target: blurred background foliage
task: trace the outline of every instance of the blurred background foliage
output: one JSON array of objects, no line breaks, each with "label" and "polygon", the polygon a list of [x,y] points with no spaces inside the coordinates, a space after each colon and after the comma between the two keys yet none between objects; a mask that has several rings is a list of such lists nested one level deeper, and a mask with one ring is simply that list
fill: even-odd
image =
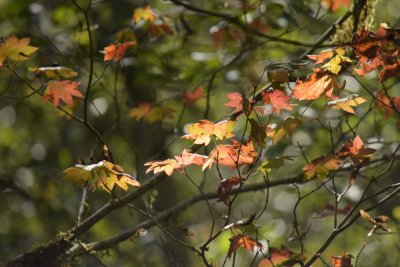
[{"label": "blurred background foliage", "polygon": [[[237,92],[252,95],[255,86],[262,87],[268,80],[263,71],[271,63],[287,63],[296,60],[307,48],[263,39],[242,31],[218,18],[185,10],[168,1],[114,1],[92,0],[89,13],[94,55],[94,85],[90,94],[89,121],[101,134],[111,149],[116,162],[143,183],[148,179],[143,164],[149,160],[164,159],[179,154],[192,143],[178,138],[184,134],[185,125],[206,118],[216,122],[229,115],[232,109],[222,106],[227,102],[226,93]],[[62,170],[76,164],[79,156],[89,163],[90,156],[102,161],[102,145],[87,128],[59,111],[49,102],[44,102],[27,86],[4,69],[0,69],[0,159],[0,260],[10,259],[53,238],[74,225],[82,193],[80,187],[62,180]],[[16,71],[40,91],[46,78],[28,71],[27,67],[52,66],[57,65],[71,68],[79,73],[80,89],[83,93],[88,79],[89,53],[89,37],[83,14],[71,1],[53,0],[34,1],[28,0],[0,0],[0,31],[3,38],[13,35],[31,38],[31,44],[40,48],[29,61],[14,64]],[[286,155],[297,156],[294,161],[288,161],[284,168],[273,170],[269,178],[275,180],[299,174],[305,163],[297,143],[301,144],[309,160],[330,153],[331,145],[329,127],[333,128],[333,138],[343,144],[340,128],[345,132],[349,125],[356,125],[362,115],[366,116],[358,126],[357,132],[382,154],[391,152],[400,136],[396,120],[377,109],[369,111],[371,103],[359,107],[355,116],[333,111],[317,101],[304,112],[304,107],[296,106],[292,115],[303,114],[304,122],[291,136],[274,145],[269,143],[262,157]],[[229,1],[187,1],[201,8],[240,17],[244,21],[257,21],[259,30],[269,34],[309,43],[315,42],[323,32],[348,10],[344,6],[333,12],[319,5],[319,1],[278,0],[270,1]],[[98,259],[107,266],[201,266],[201,261],[194,253],[178,245],[155,226],[144,237],[134,237],[112,249],[77,259],[74,264],[81,266],[99,266]],[[295,251],[299,249],[296,242],[287,243],[292,233],[293,208],[298,196],[295,187],[291,185],[270,189],[268,208],[258,222],[260,241],[276,247],[285,244]],[[332,217],[315,218],[327,203],[333,203],[333,195],[323,188],[302,201],[297,211],[301,228],[307,231],[305,256],[310,257],[321,245],[332,230]],[[400,209],[397,198],[373,213],[389,215],[394,234],[371,236],[360,260],[360,266],[397,266],[400,261],[397,223],[400,218]],[[196,246],[201,245],[209,234],[211,219],[206,203],[199,203],[165,222],[165,227],[176,236]],[[161,211],[199,192],[177,172],[145,195],[137,205]],[[107,238],[148,218],[128,208],[122,208],[103,219],[82,237],[89,242]],[[336,239],[323,256],[328,263],[330,255],[339,255],[344,251],[356,255],[365,241],[369,225],[359,221]],[[235,205],[232,222],[263,209],[266,196],[265,190],[241,195]],[[373,30],[383,21],[395,29],[398,25],[399,0],[380,0],[375,7]],[[162,121],[149,122],[129,117],[130,111],[142,103],[154,103],[175,111],[168,113]],[[133,10],[150,4],[166,27],[152,33],[146,24],[132,23]],[[115,41],[136,41],[136,46],[129,48],[122,62],[103,62],[102,49]],[[226,231],[211,246],[207,255],[219,267],[228,252],[230,232]],[[340,208],[359,200],[367,180],[384,167],[365,172],[340,203]],[[210,91],[210,101],[208,114],[206,97],[190,105],[182,104],[182,94],[200,87]],[[108,201],[110,195],[101,191],[89,192],[87,213],[91,214]],[[219,182],[214,169],[205,174],[205,192],[216,191]],[[348,93],[357,92],[372,102],[353,78],[344,74]],[[245,266],[254,256],[241,250],[236,259],[237,266]],[[395,164],[382,185],[390,184],[398,178],[399,165]],[[317,180],[298,186],[303,195],[319,185]],[[191,167],[188,172],[198,184],[204,177],[198,168]],[[362,81],[372,88],[376,85],[376,77],[372,73]],[[216,214],[225,212],[226,206],[220,202],[212,201]],[[69,110],[79,117],[84,116],[81,102]],[[239,137],[245,125],[242,115],[235,130]],[[260,173],[251,178],[251,183],[264,181]],[[336,186],[345,188],[349,179],[345,176]],[[296,75],[304,76],[309,72],[309,68],[296,71]],[[399,85],[394,84],[391,93],[400,95]],[[284,119],[289,113],[282,112],[274,121]],[[79,0],[78,5],[86,6],[89,1]],[[235,172],[223,169],[226,176]],[[314,266],[325,266],[320,261]],[[248,9],[241,8],[247,2]]]}]

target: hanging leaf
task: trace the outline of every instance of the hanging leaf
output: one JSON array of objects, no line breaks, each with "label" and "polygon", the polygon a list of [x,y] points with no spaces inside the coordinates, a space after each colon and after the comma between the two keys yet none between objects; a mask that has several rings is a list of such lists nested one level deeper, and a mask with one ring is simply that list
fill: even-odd
[{"label": "hanging leaf", "polygon": [[110,44],[109,46],[105,47],[103,52],[104,54],[104,61],[109,61],[113,60],[114,61],[118,61],[124,58],[126,50],[131,46],[135,45],[136,43],[132,41],[130,41],[126,42],[121,44],[121,43]]},{"label": "hanging leaf", "polygon": [[81,82],[77,82],[66,80],[60,80],[58,81],[49,81],[46,87],[45,93],[43,95],[41,99],[43,103],[44,102],[50,100],[56,108],[62,100],[67,106],[73,106],[74,102],[73,97],[84,98],[83,94],[78,90],[78,86],[79,86]]},{"label": "hanging leaf", "polygon": [[146,173],[153,171],[154,174],[162,172],[165,172],[170,177],[175,169],[180,169],[181,167],[181,165],[174,159],[166,159],[168,160],[160,161],[151,161],[144,164],[144,166],[149,166],[149,167],[146,171]]},{"label": "hanging leaf", "polygon": [[235,126],[235,121],[225,120],[215,124],[213,122],[206,120],[202,120],[197,123],[192,124],[187,127],[188,135],[182,136],[182,138],[195,140],[193,144],[203,144],[207,146],[214,136],[217,140],[221,140],[225,138],[230,138],[234,136],[232,132]]},{"label": "hanging leaf", "polygon": [[138,121],[142,119],[147,122],[149,123],[153,123],[157,121],[163,121],[168,118],[173,118],[173,114],[175,113],[175,110],[169,107],[165,107],[160,105],[148,103],[141,103],[136,107],[131,109],[129,113],[128,112],[128,117],[132,118]]},{"label": "hanging leaf", "polygon": [[30,38],[25,38],[19,39],[13,35],[13,36],[8,37],[4,42],[0,43],[0,67],[2,66],[5,59],[8,58],[15,61],[23,61],[29,59],[29,56],[38,50],[38,49],[39,48],[28,45],[30,42]]},{"label": "hanging leaf", "polygon": [[309,75],[306,81],[302,81],[298,80],[296,84],[293,92],[293,96],[300,100],[309,100],[318,99],[322,94],[326,94],[326,96],[331,97],[333,90],[333,84],[331,75],[328,75],[318,70],[317,72]]},{"label": "hanging leaf", "polygon": [[272,112],[278,115],[279,115],[282,109],[291,111],[294,104],[287,103],[291,98],[290,96],[286,95],[283,91],[279,90],[275,90],[271,92],[269,91],[265,92],[264,91],[262,95],[264,104],[268,104],[272,105]]},{"label": "hanging leaf", "polygon": [[239,234],[229,239],[230,243],[230,245],[228,253],[228,258],[230,258],[234,252],[236,252],[237,249],[241,247],[251,252],[253,252],[254,248],[255,248],[259,251],[263,249],[263,245],[249,236],[241,234]]},{"label": "hanging leaf", "polygon": [[140,186],[140,184],[135,178],[128,174],[123,172],[122,168],[119,166],[110,162],[104,160],[95,164],[87,165],[82,165],[78,164],[63,171],[64,175],[63,179],[69,181],[82,185],[87,183],[92,184],[92,189],[93,191],[99,188],[109,193],[113,190],[115,184],[127,192],[128,184],[135,186]]},{"label": "hanging leaf", "polygon": [[234,169],[243,165],[251,165],[254,161],[257,155],[257,153],[253,145],[252,141],[248,141],[248,144],[243,144],[231,138],[232,145],[217,145],[211,152],[208,159],[204,164],[202,168],[204,171],[207,167],[211,168],[213,163],[217,163],[220,165],[229,167],[230,169]]},{"label": "hanging leaf", "polygon": [[333,156],[324,157],[326,156],[322,156],[318,158],[313,160],[309,164],[305,165],[303,169],[306,179],[310,179],[314,177],[315,175],[320,180],[324,179],[330,173],[328,172],[334,171],[339,169],[340,165],[342,162],[335,157]]},{"label": "hanging leaf", "polygon": [[358,106],[366,102],[367,100],[357,95],[354,94],[347,97],[342,98],[333,100],[328,102],[327,104],[332,107],[336,109],[340,110],[340,109],[350,113],[355,114],[355,112],[353,108],[354,107]]},{"label": "hanging leaf", "polygon": [[33,68],[29,68],[29,71],[33,72],[37,74],[44,73],[47,78],[56,80],[65,79],[69,79],[74,78],[78,76],[78,73],[71,69],[66,67],[58,66],[56,67],[43,67]]},{"label": "hanging leaf", "polygon": [[136,8],[133,13],[132,19],[133,23],[137,23],[141,21],[142,20],[150,22],[153,22],[155,19],[156,15],[155,13],[149,5],[147,5],[145,6],[140,8]]},{"label": "hanging leaf", "polygon": [[221,180],[218,186],[217,194],[219,197],[218,201],[222,201],[225,205],[228,205],[229,201],[229,196],[230,192],[233,187],[233,186],[238,185],[243,182],[244,182],[244,179],[243,178],[235,177],[231,177],[226,179]]}]

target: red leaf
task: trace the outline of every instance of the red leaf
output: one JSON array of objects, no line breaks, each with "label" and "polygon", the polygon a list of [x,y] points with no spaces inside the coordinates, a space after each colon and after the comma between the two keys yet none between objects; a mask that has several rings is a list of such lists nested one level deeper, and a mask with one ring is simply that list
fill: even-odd
[{"label": "red leaf", "polygon": [[249,165],[253,163],[257,155],[256,149],[255,151],[252,141],[250,141],[246,144],[242,144],[237,141],[232,139],[232,145],[219,145],[214,148],[210,154],[208,160],[204,164],[202,170],[206,169],[208,166],[210,169],[213,163],[218,163],[219,165],[226,166],[233,169],[242,165],[248,164]]},{"label": "red leaf", "polygon": [[295,87],[293,92],[293,96],[300,100],[311,100],[319,98],[324,92],[329,98],[332,94],[333,88],[333,84],[331,76],[323,73],[318,71],[308,76],[306,81],[302,81],[298,80]]},{"label": "red leaf", "polygon": [[187,105],[195,102],[200,99],[204,97],[204,91],[203,87],[200,86],[193,91],[189,91],[184,93],[183,95],[183,99],[182,101],[184,105]]},{"label": "red leaf", "polygon": [[229,178],[221,180],[218,187],[217,193],[219,197],[218,201],[221,201],[228,206],[229,194],[234,185],[237,185],[244,181],[245,180],[238,177],[231,177]]},{"label": "red leaf", "polygon": [[131,46],[135,45],[135,42],[129,41],[130,42],[121,43],[123,44],[119,43],[112,44],[104,48],[104,61],[109,61],[111,60],[118,61],[124,58],[126,50]]},{"label": "red leaf", "polygon": [[241,234],[239,234],[229,239],[230,241],[230,245],[228,253],[228,258],[230,258],[233,253],[240,247],[244,248],[252,253],[255,246],[259,250],[263,249],[263,245],[249,236]]},{"label": "red leaf", "polygon": [[[396,110],[400,110],[400,97],[392,97],[392,101],[383,91],[380,91],[376,96],[375,103],[379,109],[383,111],[385,113],[385,117],[388,118],[392,116],[395,111]],[[394,104],[394,108],[393,106]]]},{"label": "red leaf", "polygon": [[273,108],[273,110],[272,111],[278,115],[279,115],[281,109],[289,110],[293,110],[292,109],[293,104],[289,104],[288,101],[289,101],[291,97],[286,95],[283,91],[279,90],[275,90],[271,92],[263,92],[262,96],[265,104],[271,104]]},{"label": "red leaf", "polygon": [[47,85],[46,90],[44,94],[41,99],[44,102],[48,100],[52,101],[55,107],[59,106],[60,101],[62,101],[69,106],[73,106],[74,102],[73,100],[73,96],[81,98],[85,98],[82,94],[77,88],[81,82],[77,82],[66,80],[61,81],[49,81]]}]

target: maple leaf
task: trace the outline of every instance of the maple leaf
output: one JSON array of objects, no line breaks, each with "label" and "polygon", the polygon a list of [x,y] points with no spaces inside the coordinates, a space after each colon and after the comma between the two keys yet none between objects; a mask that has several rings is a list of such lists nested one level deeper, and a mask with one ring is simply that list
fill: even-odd
[{"label": "maple leaf", "polygon": [[290,136],[294,131],[297,127],[299,125],[303,122],[302,121],[299,117],[294,117],[288,116],[284,121],[277,125],[274,125],[270,127],[267,127],[267,136],[271,138],[272,138],[272,143],[275,144],[281,140],[286,136],[288,135]]},{"label": "maple leaf", "polygon": [[343,253],[343,255],[341,256],[331,256],[332,267],[351,267],[353,266],[351,262],[353,257],[351,254],[347,253]]},{"label": "maple leaf", "polygon": [[318,70],[316,72],[309,75],[305,81],[298,80],[296,84],[293,92],[293,96],[300,100],[311,100],[319,98],[324,92],[329,98],[332,94],[333,90],[333,86],[332,77]]},{"label": "maple leaf", "polygon": [[289,267],[294,266],[296,263],[303,262],[306,258],[302,255],[294,252],[290,250],[286,247],[282,245],[280,249],[274,248],[275,247],[270,247],[268,251],[269,253],[269,257],[267,258],[262,259],[259,264],[258,267],[275,267],[282,266]]},{"label": "maple leaf", "polygon": [[78,73],[71,69],[66,67],[58,66],[56,67],[44,67],[32,68],[28,68],[29,70],[30,71],[38,74],[43,73],[45,74],[47,78],[52,79],[58,80],[63,79],[67,79],[74,78],[78,76]]},{"label": "maple leaf", "polygon": [[151,161],[144,164],[144,166],[149,166],[149,167],[146,171],[146,173],[153,171],[154,174],[161,172],[165,172],[170,177],[175,169],[180,169],[181,167],[181,165],[174,159],[166,159],[168,160],[160,161]]},{"label": "maple leaf", "polygon": [[124,58],[126,50],[131,46],[135,45],[137,43],[130,41],[123,43],[118,43],[110,44],[109,46],[105,47],[103,52],[104,54],[104,61],[111,61],[109,60],[117,61],[122,60],[120,59]]},{"label": "maple leaf", "polygon": [[320,180],[324,179],[329,173],[329,172],[334,171],[339,169],[340,165],[342,162],[340,160],[333,156],[322,156],[313,160],[309,164],[305,165],[303,169],[306,179],[310,179],[314,177],[315,175]]},{"label": "maple leaf", "polygon": [[259,251],[263,249],[263,245],[259,242],[255,240],[251,237],[243,234],[239,234],[229,239],[230,243],[230,245],[228,253],[228,258],[230,258],[235,251],[240,247],[241,247],[253,253],[253,249],[256,247]]},{"label": "maple leaf", "polygon": [[358,164],[362,163],[363,161],[368,160],[371,156],[373,154],[376,152],[376,149],[370,148],[364,148],[364,144],[358,134],[354,139],[355,140],[350,140],[345,143],[336,154],[339,158],[343,159],[349,156],[353,163]]},{"label": "maple leaf", "polygon": [[0,43],[0,67],[2,66],[5,59],[8,58],[15,61],[23,61],[29,59],[29,57],[28,56],[32,54],[38,50],[38,48],[33,46],[29,46],[30,38],[26,38],[18,39],[15,35],[8,37],[4,42]]},{"label": "maple leaf", "polygon": [[204,171],[208,166],[210,169],[213,163],[218,163],[219,165],[226,166],[233,169],[242,165],[251,165],[256,157],[257,153],[255,149],[251,140],[246,143],[248,144],[242,144],[238,141],[231,139],[232,145],[217,145],[211,152],[208,159],[204,164],[202,168]]},{"label": "maple leaf", "polygon": [[142,20],[150,22],[152,22],[155,20],[156,16],[156,14],[149,5],[146,5],[146,6],[139,8],[134,9],[133,13],[132,18],[133,23],[137,23],[141,21]]},{"label": "maple leaf", "polygon": [[222,201],[225,205],[228,205],[229,195],[230,192],[233,187],[234,186],[244,182],[244,179],[243,178],[235,177],[231,177],[226,179],[221,180],[218,186],[217,194],[219,197],[218,201]]},{"label": "maple leaf", "polygon": [[291,97],[285,94],[283,91],[279,90],[275,90],[271,92],[269,91],[265,92],[264,91],[262,95],[264,104],[268,104],[272,105],[272,112],[277,114],[278,115],[279,115],[281,110],[283,109],[291,111],[294,104],[289,104],[288,101],[289,101]]},{"label": "maple leaf", "polygon": [[350,113],[355,114],[355,112],[353,108],[366,102],[367,100],[355,94],[348,96],[343,98],[332,100],[327,103],[327,105],[339,110],[341,110],[340,109]]},{"label": "maple leaf", "polygon": [[184,149],[181,155],[182,156],[175,156],[175,158],[178,164],[179,164],[183,167],[186,167],[191,165],[194,164],[198,166],[202,166],[207,159],[209,157],[201,155],[195,153],[191,153]]},{"label": "maple leaf", "polygon": [[235,125],[235,121],[225,120],[215,124],[213,122],[206,120],[201,120],[197,123],[192,124],[187,127],[188,135],[182,136],[182,138],[189,139],[195,139],[194,144],[203,144],[207,146],[211,140],[212,137],[221,140],[225,138],[230,138],[234,136],[232,133]]},{"label": "maple leaf", "polygon": [[128,174],[123,172],[122,168],[117,165],[107,161],[103,160],[95,164],[88,165],[84,165],[78,164],[73,167],[68,168],[63,171],[64,175],[63,179],[69,181],[82,185],[87,183],[91,183],[93,191],[99,188],[109,193],[110,193],[116,183],[120,188],[126,191],[128,188],[127,184],[134,186],[140,186],[140,184],[135,178]]},{"label": "maple leaf", "polygon": [[81,98],[84,98],[83,94],[77,89],[81,82],[76,82],[68,80],[60,80],[58,81],[49,81],[46,87],[45,93],[43,95],[41,99],[44,102],[49,100],[53,102],[54,106],[57,107],[62,100],[67,106],[73,106],[74,102],[73,100],[73,96]]},{"label": "maple leaf", "polygon": [[189,91],[184,93],[183,95],[183,99],[182,101],[184,105],[188,105],[191,104],[204,97],[204,91],[203,87],[200,86],[193,91]]}]

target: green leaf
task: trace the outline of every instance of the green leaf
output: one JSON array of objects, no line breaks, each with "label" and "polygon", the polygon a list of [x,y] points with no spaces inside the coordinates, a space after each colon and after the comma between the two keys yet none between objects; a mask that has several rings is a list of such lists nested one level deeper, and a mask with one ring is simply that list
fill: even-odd
[{"label": "green leaf", "polygon": [[268,174],[272,169],[276,169],[281,167],[284,166],[284,160],[292,160],[293,156],[283,156],[281,157],[277,157],[268,159],[261,164],[258,169],[260,171],[264,174]]}]

